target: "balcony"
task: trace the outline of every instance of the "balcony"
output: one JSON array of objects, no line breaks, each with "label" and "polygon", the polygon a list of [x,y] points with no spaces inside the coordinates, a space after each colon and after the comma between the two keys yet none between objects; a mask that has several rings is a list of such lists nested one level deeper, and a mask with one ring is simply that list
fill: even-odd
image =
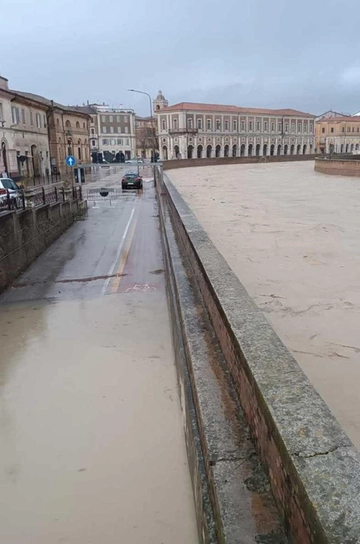
[{"label": "balcony", "polygon": [[190,134],[196,134],[198,133],[198,129],[196,128],[171,128],[173,129],[169,129],[169,134],[173,135]]}]

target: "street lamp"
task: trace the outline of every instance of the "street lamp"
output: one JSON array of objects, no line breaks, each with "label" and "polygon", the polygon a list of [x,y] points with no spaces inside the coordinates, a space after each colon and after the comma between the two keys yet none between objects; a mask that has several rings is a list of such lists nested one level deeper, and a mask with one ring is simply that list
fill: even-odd
[{"label": "street lamp", "polygon": [[[128,89],[128,92],[132,92],[145,95],[149,98],[150,111],[151,123],[151,127],[153,133],[153,115],[152,102],[151,95],[148,93],[143,91],[132,89]],[[152,134],[152,151],[153,161],[155,164],[155,151],[154,138],[154,134]]]}]

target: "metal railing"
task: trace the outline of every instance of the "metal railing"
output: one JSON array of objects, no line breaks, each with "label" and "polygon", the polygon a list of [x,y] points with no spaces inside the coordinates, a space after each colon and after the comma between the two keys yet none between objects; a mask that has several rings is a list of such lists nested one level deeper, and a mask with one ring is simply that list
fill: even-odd
[{"label": "metal railing", "polygon": [[70,188],[60,187],[54,186],[48,187],[44,187],[20,190],[16,193],[7,190],[5,194],[0,194],[0,213],[5,213],[18,210],[24,210],[30,208],[35,208],[47,205],[51,205],[62,202],[77,200],[82,200],[82,186],[77,186]]}]

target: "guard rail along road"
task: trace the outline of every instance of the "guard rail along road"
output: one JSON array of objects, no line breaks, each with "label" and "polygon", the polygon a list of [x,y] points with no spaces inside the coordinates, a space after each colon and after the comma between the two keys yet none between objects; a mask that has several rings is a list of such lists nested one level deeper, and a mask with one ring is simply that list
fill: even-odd
[{"label": "guard rail along road", "polygon": [[[156,166],[155,171],[164,246],[170,244],[166,217],[167,213],[182,258],[187,260],[187,277],[196,284],[222,352],[227,371],[230,376],[250,429],[253,440],[269,479],[272,492],[289,541],[298,544],[354,544],[360,542],[360,459],[359,454],[328,408],[219,252],[160,166]],[[221,512],[218,499],[210,492],[211,507],[214,514],[217,541],[212,539],[209,525],[203,524],[201,542],[223,542],[234,544],[241,542],[226,532],[227,515],[231,512]],[[181,285],[173,281],[173,292],[169,291],[170,305],[179,309],[183,303]],[[205,514],[198,509],[204,508],[198,476],[194,470],[192,474],[199,520]],[[178,310],[174,327],[182,331],[184,347],[195,338],[186,337],[185,317]],[[180,263],[168,253],[167,270],[170,278],[175,275]],[[208,480],[214,477],[213,462],[204,451],[205,469]],[[198,422],[202,417],[202,407],[194,394],[195,411]],[[189,349],[180,348],[190,366]],[[189,460],[191,465],[191,441],[187,439]],[[221,432],[213,421],[213,432]],[[203,435],[199,438],[204,449]],[[193,389],[197,387],[196,380],[192,384]],[[187,435],[192,432],[188,424]]]}]

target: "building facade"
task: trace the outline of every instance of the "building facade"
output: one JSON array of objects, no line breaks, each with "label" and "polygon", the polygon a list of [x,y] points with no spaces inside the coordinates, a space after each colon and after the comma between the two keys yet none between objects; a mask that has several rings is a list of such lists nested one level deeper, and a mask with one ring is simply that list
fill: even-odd
[{"label": "building facade", "polygon": [[360,117],[356,116],[337,117],[321,120],[316,123],[316,146],[319,153],[360,153]]},{"label": "building facade", "polygon": [[169,107],[160,103],[160,108],[155,110],[157,120],[160,155],[162,160],[189,158],[255,156],[314,154],[315,145],[314,130],[314,115],[290,109],[276,110],[265,109],[243,108],[235,106],[189,103],[180,103]]},{"label": "building facade", "polygon": [[156,134],[155,121],[153,117],[142,117],[136,116],[135,120],[136,126],[136,143],[137,149],[136,153],[139,158],[147,159],[151,159],[155,150],[155,153],[158,149],[158,139]]},{"label": "building facade", "polygon": [[16,180],[44,178],[50,174],[50,160],[48,130],[47,107],[29,98],[24,97],[16,91],[10,90],[6,78],[0,76],[0,175],[8,175]]},{"label": "building facade", "polygon": [[130,109],[112,108],[104,104],[89,104],[86,106],[80,106],[78,109],[85,112],[90,115],[90,150],[93,157],[100,152],[104,159],[110,162],[121,154],[127,159],[136,158],[135,112]]}]

